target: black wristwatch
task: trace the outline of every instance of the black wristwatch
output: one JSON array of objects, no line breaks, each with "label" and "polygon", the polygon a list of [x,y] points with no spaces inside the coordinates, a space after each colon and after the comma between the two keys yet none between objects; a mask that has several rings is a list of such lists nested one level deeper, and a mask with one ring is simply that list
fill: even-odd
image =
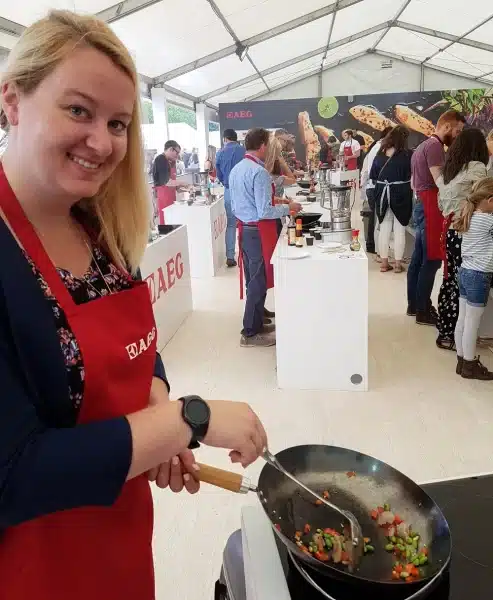
[{"label": "black wristwatch", "polygon": [[192,431],[192,438],[189,445],[189,449],[195,449],[199,447],[201,442],[207,434],[210,418],[210,409],[208,405],[201,397],[194,395],[187,395],[178,399],[183,403],[182,412],[182,416],[184,420],[190,427]]}]

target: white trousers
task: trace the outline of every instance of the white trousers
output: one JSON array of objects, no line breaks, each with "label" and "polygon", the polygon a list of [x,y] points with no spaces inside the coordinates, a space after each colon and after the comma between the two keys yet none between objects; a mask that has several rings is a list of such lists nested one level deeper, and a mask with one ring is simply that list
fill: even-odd
[{"label": "white trousers", "polygon": [[405,242],[406,228],[397,219],[389,206],[387,210],[383,221],[379,227],[378,244],[379,254],[381,258],[388,259],[389,255],[389,247],[392,230],[394,233],[394,253],[396,261],[400,261],[403,259],[405,248]]}]

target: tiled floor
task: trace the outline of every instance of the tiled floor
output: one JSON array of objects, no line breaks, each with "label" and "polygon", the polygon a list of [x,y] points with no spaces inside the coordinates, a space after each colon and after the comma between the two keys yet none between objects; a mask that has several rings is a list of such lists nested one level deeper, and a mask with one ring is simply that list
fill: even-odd
[{"label": "tiled floor", "polygon": [[[174,397],[187,393],[197,393],[210,398],[248,401],[260,415],[269,434],[271,450],[304,443],[325,443],[357,449],[386,461],[418,481],[493,471],[493,384],[466,381],[455,376],[455,355],[435,348],[435,329],[417,326],[405,313],[405,275],[381,274],[374,262],[370,260],[370,391],[365,393],[284,392],[276,388],[275,349],[239,349],[242,306],[238,298],[237,270],[226,271],[214,280],[194,282],[195,310],[165,350],[163,356],[172,384]],[[222,549],[229,534],[239,526],[241,505],[256,502],[256,496],[238,496],[206,486],[195,497],[158,490],[155,494],[155,553],[158,600],[181,600],[212,599],[213,584],[220,570]],[[205,448],[199,451],[199,460],[222,467],[228,467],[227,453]],[[260,461],[248,470],[251,478],[256,478],[262,466]],[[483,350],[487,365],[493,368],[493,355]]]}]

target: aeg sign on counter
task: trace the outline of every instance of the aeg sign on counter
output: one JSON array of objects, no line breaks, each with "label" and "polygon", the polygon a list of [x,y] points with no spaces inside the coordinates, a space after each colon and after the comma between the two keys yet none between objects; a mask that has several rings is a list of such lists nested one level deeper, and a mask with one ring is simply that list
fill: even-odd
[{"label": "aeg sign on counter", "polygon": [[192,310],[192,299],[187,231],[186,226],[178,226],[175,230],[159,238],[147,246],[141,268],[142,278],[147,283],[156,321],[158,350],[162,350]]}]

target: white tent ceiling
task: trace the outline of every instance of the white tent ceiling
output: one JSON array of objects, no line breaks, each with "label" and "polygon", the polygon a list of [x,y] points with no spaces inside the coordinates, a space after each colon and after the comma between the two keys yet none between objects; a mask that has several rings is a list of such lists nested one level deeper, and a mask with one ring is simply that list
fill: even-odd
[{"label": "white tent ceiling", "polygon": [[[328,0],[221,0],[188,0],[184,3],[173,0],[125,0],[115,4],[106,0],[0,0],[0,46],[10,50],[23,29],[51,8],[65,8],[97,14],[108,21],[136,58],[138,68],[146,83],[164,86],[191,99],[214,104],[261,96],[271,90],[315,74],[369,52],[398,57],[431,68],[478,80],[478,86],[493,84],[493,5],[486,0],[469,0],[466,6],[463,0]],[[242,62],[237,55],[244,46],[249,49]]]}]

